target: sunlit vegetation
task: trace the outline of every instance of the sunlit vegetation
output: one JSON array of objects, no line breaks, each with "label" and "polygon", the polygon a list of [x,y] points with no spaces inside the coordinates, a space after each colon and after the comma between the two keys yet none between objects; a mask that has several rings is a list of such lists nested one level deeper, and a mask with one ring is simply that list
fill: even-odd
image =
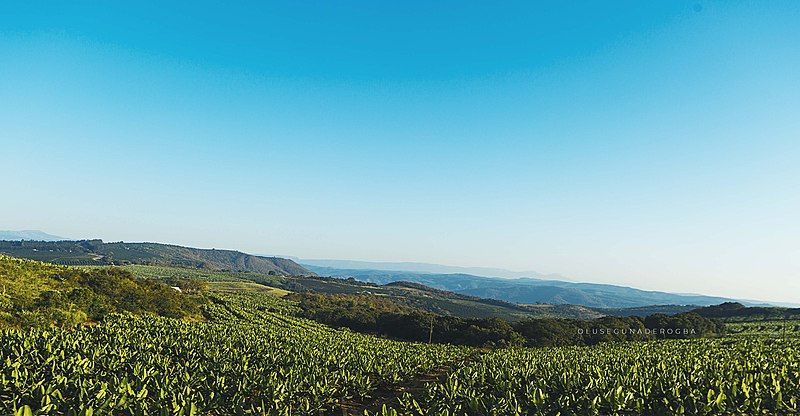
[{"label": "sunlit vegetation", "polygon": [[[721,323],[693,313],[634,318],[504,320],[442,316],[376,293],[336,294],[290,293],[228,273],[155,266],[101,267],[66,267],[0,256],[0,414],[27,415],[299,415],[555,415],[796,414],[800,392],[800,338],[775,329],[793,321],[766,321],[731,324],[732,337]],[[662,339],[667,335],[616,333],[615,329],[694,328],[688,339]],[[605,333],[592,333],[593,328],[605,328]],[[287,277],[273,276],[285,284]]]},{"label": "sunlit vegetation", "polygon": [[[496,318],[467,318],[439,315],[401,303],[388,297],[366,295],[297,293],[286,297],[296,302],[301,311],[301,315],[330,326],[349,328],[356,331],[371,333],[402,340],[415,341],[429,341],[481,347],[588,345],[602,342],[644,340],[663,338],[692,338],[724,334],[724,325],[720,322],[711,320],[692,313],[686,313],[673,316],[658,314],[644,318],[634,317],[607,317],[591,320],[583,320],[560,318],[540,318],[512,321]],[[665,329],[663,333],[652,330]]]},{"label": "sunlit vegetation", "polygon": [[401,399],[401,405],[382,410],[381,414],[449,415],[596,415],[625,414],[634,415],[785,414],[797,412],[800,393],[800,339],[781,340],[763,339],[704,339],[655,341],[644,343],[615,343],[586,347],[568,347],[525,349],[516,348],[499,350],[485,355],[479,360],[454,372],[439,382],[428,385],[426,392],[420,397],[407,396]]},{"label": "sunlit vegetation", "polygon": [[79,414],[104,413],[145,415],[160,414],[242,414],[305,415],[330,414],[346,403],[367,396],[381,383],[402,383],[420,372],[464,356],[468,350],[459,347],[395,342],[340,330],[333,330],[308,320],[287,316],[292,305],[268,294],[214,296],[205,311],[209,322],[188,323],[179,320],[157,317],[114,316],[99,325],[74,331],[44,329],[0,331],[0,350],[3,363],[0,379],[0,414],[13,413],[22,410],[45,414]]},{"label": "sunlit vegetation", "polygon": [[129,272],[116,268],[80,268],[55,265],[0,255],[0,327],[45,327],[50,326],[69,327],[90,321],[96,321],[111,313],[120,312],[145,313],[174,318],[195,317],[200,313],[199,301],[157,280],[136,278]]}]

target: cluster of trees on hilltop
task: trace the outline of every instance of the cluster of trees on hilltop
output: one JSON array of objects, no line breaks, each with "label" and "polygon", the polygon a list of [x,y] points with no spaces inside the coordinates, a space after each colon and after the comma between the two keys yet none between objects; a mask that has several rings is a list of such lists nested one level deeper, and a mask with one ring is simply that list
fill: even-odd
[{"label": "cluster of trees on hilltop", "polygon": [[737,302],[727,302],[717,305],[709,306],[698,308],[692,311],[703,317],[737,320],[754,319],[764,320],[771,319],[780,319],[787,318],[796,319],[800,318],[800,308],[788,308],[763,306],[749,307]]},{"label": "cluster of trees on hilltop", "polygon": [[601,342],[656,339],[661,338],[690,338],[707,336],[724,333],[724,324],[692,313],[686,313],[673,316],[658,314],[645,317],[605,317],[593,320],[583,320],[560,318],[542,318],[511,322],[497,318],[464,318],[438,315],[399,303],[391,299],[367,295],[302,293],[296,293],[288,296],[297,302],[303,316],[328,325],[410,341],[435,342],[477,346],[534,346],[589,345]]}]

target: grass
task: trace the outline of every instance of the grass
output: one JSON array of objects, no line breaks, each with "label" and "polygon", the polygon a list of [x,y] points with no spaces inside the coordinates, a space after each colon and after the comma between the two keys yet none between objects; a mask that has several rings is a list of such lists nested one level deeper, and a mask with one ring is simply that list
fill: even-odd
[{"label": "grass", "polygon": [[209,282],[208,286],[210,290],[222,292],[256,292],[265,293],[279,297],[283,297],[292,292],[278,288],[267,286],[253,282],[239,281],[215,281],[213,282]]}]

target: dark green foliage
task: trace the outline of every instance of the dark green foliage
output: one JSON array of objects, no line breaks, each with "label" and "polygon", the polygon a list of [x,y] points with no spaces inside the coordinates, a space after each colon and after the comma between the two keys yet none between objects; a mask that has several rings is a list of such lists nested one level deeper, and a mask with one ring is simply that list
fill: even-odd
[{"label": "dark green foliage", "polygon": [[512,322],[497,318],[465,318],[438,315],[402,304],[390,298],[367,295],[360,295],[303,293],[288,295],[288,299],[296,301],[303,316],[334,327],[345,327],[356,331],[377,334],[401,340],[434,342],[476,346],[512,346],[516,345],[537,346],[588,345],[606,342],[657,339],[664,338],[692,338],[724,333],[724,324],[693,314],[682,314],[674,316],[656,315],[647,318],[629,317],[605,317],[592,320],[549,318],[531,319]]},{"label": "dark green foliage", "polygon": [[[713,334],[720,334],[725,332],[724,324],[718,320],[713,320],[700,316],[699,314],[690,312],[671,316],[660,314],[651,315],[644,319],[645,325],[650,328],[658,328],[668,330],[657,335],[661,338],[695,338]],[[690,328],[695,332],[687,335],[683,334],[669,333],[668,329],[679,330],[685,328]]]},{"label": "dark green foliage", "polygon": [[288,295],[287,299],[297,301],[303,316],[334,327],[344,327],[357,331],[378,334],[401,340],[426,342],[432,337],[433,342],[478,346],[498,346],[521,345],[524,341],[507,321],[497,318],[462,318],[438,315],[399,303],[391,299],[368,295],[347,295],[343,294],[329,295],[310,293]]},{"label": "dark green foliage", "polygon": [[534,319],[521,322],[515,325],[516,330],[526,339],[526,346],[547,346],[570,345],[577,345],[583,343],[583,337],[580,333],[581,326],[579,325],[579,321],[567,319]]},{"label": "dark green foliage", "polygon": [[597,311],[606,315],[623,317],[632,316],[636,316],[643,317],[658,313],[669,315],[675,315],[680,313],[689,312],[697,308],[697,305],[651,305],[647,306],[626,308],[593,308]]},{"label": "dark green foliage", "polygon": [[800,319],[800,308],[766,307],[748,307],[736,302],[727,302],[719,305],[709,306],[695,309],[694,312],[703,317],[718,318],[732,321],[755,320],[794,319]]},{"label": "dark green foliage", "polygon": [[693,311],[702,316],[720,318],[734,316],[746,310],[746,308],[743,304],[736,302],[726,302],[721,304],[698,308]]},{"label": "dark green foliage", "polygon": [[557,319],[538,319],[514,323],[514,328],[525,337],[527,346],[591,345],[603,342],[628,341],[637,341],[657,339],[680,339],[705,337],[725,334],[725,327],[722,322],[705,318],[693,313],[685,313],[672,316],[657,314],[644,318],[636,317],[605,317],[592,320]]}]

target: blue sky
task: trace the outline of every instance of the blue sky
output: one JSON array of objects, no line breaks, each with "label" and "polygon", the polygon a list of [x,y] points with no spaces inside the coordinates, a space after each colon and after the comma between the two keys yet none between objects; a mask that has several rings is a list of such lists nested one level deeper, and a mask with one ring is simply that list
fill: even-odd
[{"label": "blue sky", "polygon": [[558,273],[580,280],[623,284],[652,289],[798,302],[800,298],[800,73],[800,6],[795,2],[638,2],[506,3],[501,7],[475,2],[329,2],[156,4],[79,2],[3,2],[0,9],[0,155],[6,197],[0,207],[0,229],[38,229],[71,237],[98,237],[108,240],[155,241],[304,257],[429,262]]}]

